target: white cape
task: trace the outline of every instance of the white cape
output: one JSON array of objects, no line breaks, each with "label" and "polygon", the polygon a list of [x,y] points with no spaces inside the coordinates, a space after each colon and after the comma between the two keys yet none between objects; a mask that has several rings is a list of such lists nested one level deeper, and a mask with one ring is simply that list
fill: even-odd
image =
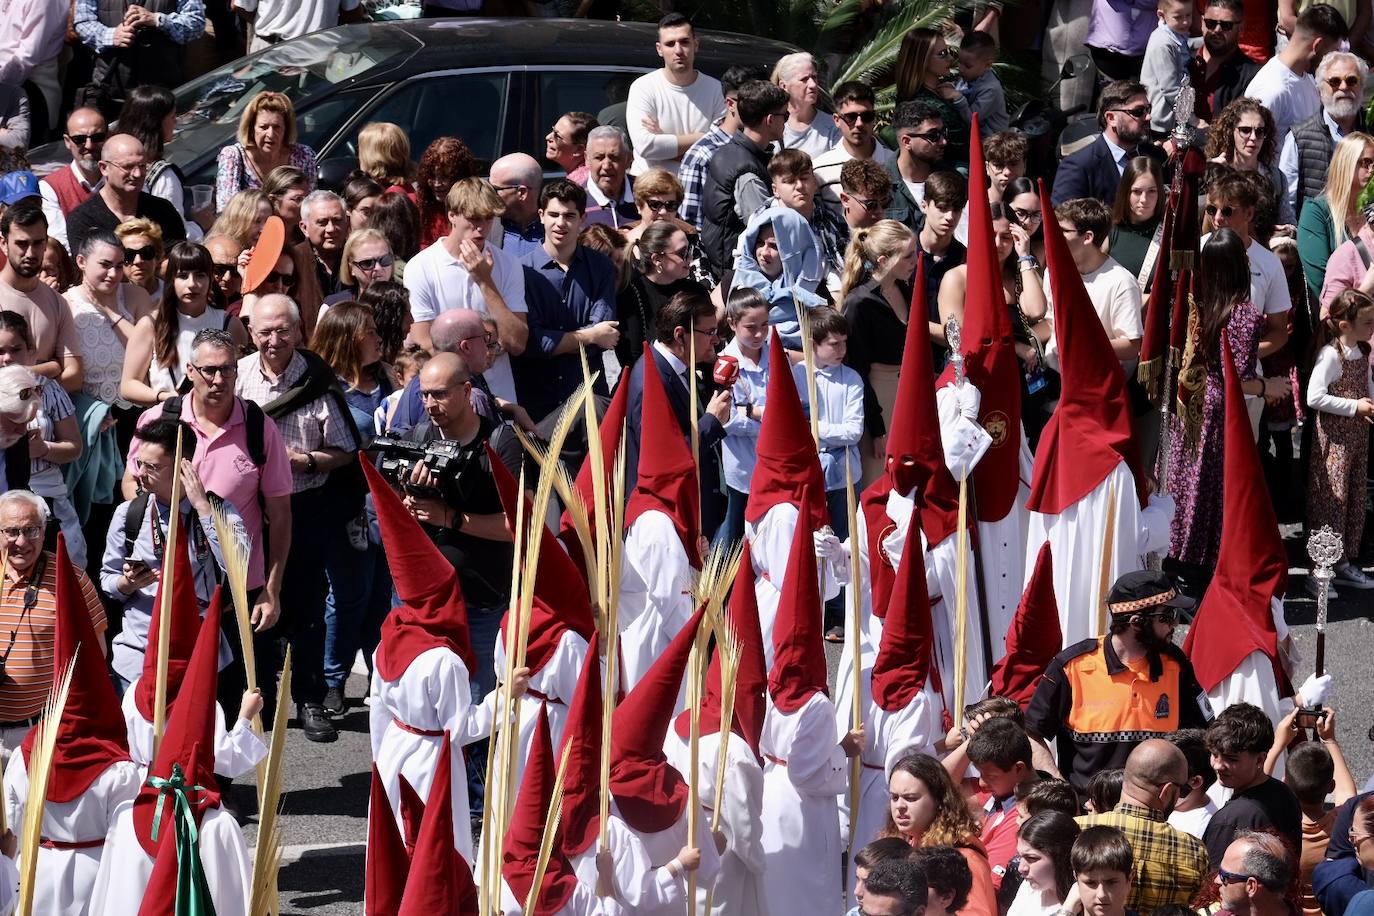
[{"label": "white cape", "polygon": [[[261,737],[254,732],[249,721],[237,717],[232,730],[226,730],[225,716],[222,707],[215,702],[215,773],[233,779],[241,777],[253,770],[268,755],[268,747]],[[139,712],[135,699],[135,690],[138,680],[134,680],[124,694],[121,705],[128,734],[131,758],[145,774],[152,757],[154,726]]]},{"label": "white cape", "polygon": [[628,694],[696,611],[692,593],[693,573],[686,550],[671,518],[661,511],[651,510],[641,514],[628,529],[623,550],[621,586],[618,614],[623,688]]}]

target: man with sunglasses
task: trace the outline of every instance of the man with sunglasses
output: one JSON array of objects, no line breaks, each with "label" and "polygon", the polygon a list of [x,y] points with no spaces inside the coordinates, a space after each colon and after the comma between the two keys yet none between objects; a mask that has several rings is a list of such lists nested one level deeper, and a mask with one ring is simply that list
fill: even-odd
[{"label": "man with sunglasses", "polygon": [[1164,152],[1149,142],[1151,107],[1145,85],[1133,80],[1121,80],[1108,84],[1102,91],[1097,116],[1102,132],[1092,143],[1064,158],[1053,181],[1052,200],[1056,207],[1067,200],[1092,197],[1102,201],[1109,207],[1113,204],[1126,163],[1135,156],[1149,156],[1163,163]]},{"label": "man with sunglasses", "polygon": [[1235,99],[1244,96],[1244,91],[1261,67],[1239,47],[1244,17],[1242,0],[1208,0],[1202,14],[1203,40],[1193,63],[1192,82],[1197,91],[1196,115],[1203,120],[1210,121]]},{"label": "man with sunglasses", "polygon": [[1256,831],[1241,832],[1227,847],[1216,867],[1217,873],[1215,881],[1222,906],[1219,916],[1289,916],[1293,911],[1287,897],[1288,887],[1294,875],[1295,865],[1293,854],[1277,836]]},{"label": "man with sunglasses", "polygon": [[1361,57],[1337,50],[1325,56],[1316,69],[1316,81],[1321,100],[1321,111],[1294,126],[1282,143],[1279,167],[1284,176],[1288,203],[1294,214],[1299,214],[1305,201],[1323,194],[1329,164],[1336,144],[1351,131],[1366,131],[1363,103],[1368,67]]},{"label": "man with sunglasses", "polygon": [[839,180],[840,190],[839,197],[840,213],[851,233],[859,229],[870,227],[884,218],[887,207],[893,192],[892,180],[884,168],[876,161],[865,159],[851,159],[841,167]]},{"label": "man with sunglasses", "polygon": [[819,188],[821,201],[838,215],[844,215],[840,197],[841,170],[846,163],[853,160],[872,161],[885,168],[896,159],[896,154],[877,141],[875,131],[877,125],[876,98],[871,85],[852,79],[837,86],[832,96],[835,112],[833,117],[840,134],[840,143],[813,159],[813,168]]},{"label": "man with sunglasses", "polygon": [[918,233],[924,224],[923,206],[925,197],[925,181],[944,159],[949,140],[942,110],[931,102],[924,100],[911,100],[898,104],[892,122],[898,145],[897,157],[885,166],[893,181],[894,192],[885,217],[897,220]]},{"label": "man with sunglasses", "polygon": [[718,277],[731,266],[735,244],[749,217],[766,202],[770,194],[767,170],[772,144],[781,140],[788,117],[788,96],[780,87],[756,79],[740,87],[736,106],[741,123],[741,130],[711,156],[703,186],[703,226],[700,240],[713,272]]},{"label": "man with sunglasses", "polygon": [[87,235],[96,230],[113,231],[121,223],[132,218],[147,218],[160,226],[165,246],[170,248],[173,243],[187,238],[184,222],[171,203],[143,190],[148,164],[143,144],[133,136],[126,134],[115,134],[105,141],[100,157],[99,168],[105,182],[98,191],[72,211],[67,218],[69,249],[74,252],[79,251]]},{"label": "man with sunglasses", "polygon": [[66,217],[102,187],[104,182],[99,166],[102,150],[108,135],[107,123],[103,115],[94,108],[85,107],[76,109],[68,116],[62,142],[73,159],[69,166],[44,177],[40,183],[44,214],[47,218],[49,234],[68,248]]},{"label": "man with sunglasses", "polygon": [[220,293],[222,303],[226,308],[240,299],[242,281],[237,264],[244,247],[233,237],[218,234],[205,237],[203,243],[212,256],[214,267],[214,280]]},{"label": "man with sunglasses", "polygon": [[1327,53],[1338,49],[1348,30],[1348,25],[1336,8],[1319,2],[1305,10],[1298,18],[1289,43],[1262,67],[1245,91],[1245,95],[1259,100],[1273,115],[1276,127],[1276,140],[1282,144],[1292,127],[1320,114],[1321,96],[1311,75]]},{"label": "man with sunglasses", "polygon": [[[1205,728],[1211,709],[1188,659],[1171,640],[1181,612],[1193,608],[1195,601],[1179,593],[1171,578],[1162,572],[1144,570],[1121,575],[1107,594],[1108,635],[1084,640],[1066,648],[1050,662],[1026,711],[1026,728],[1033,737],[1047,741],[1057,739],[1059,770],[1082,792],[1095,772],[1124,766],[1133,749],[1149,734],[1163,736],[1179,728]],[[1187,784],[1187,765],[1182,753],[1168,746],[1178,758],[1178,774],[1174,781]]]}]

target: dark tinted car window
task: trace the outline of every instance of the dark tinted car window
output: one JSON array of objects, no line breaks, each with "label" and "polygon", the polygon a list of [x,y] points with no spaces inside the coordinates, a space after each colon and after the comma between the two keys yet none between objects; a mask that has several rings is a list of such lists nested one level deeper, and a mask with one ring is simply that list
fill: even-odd
[{"label": "dark tinted car window", "polygon": [[[458,73],[432,76],[417,76],[382,99],[350,132],[346,142],[347,155],[356,155],[358,133],[367,122],[384,121],[400,124],[408,130],[413,158],[417,160],[432,141],[441,136],[458,136],[469,146],[475,158],[489,163],[499,156],[507,95],[508,76],[504,73]],[[331,151],[331,158],[344,153],[337,148]]]},{"label": "dark tinted car window", "polygon": [[626,101],[631,83],[642,74],[637,72],[577,71],[547,71],[539,74],[540,140],[562,115],[571,111],[586,112],[598,117],[608,107]]}]

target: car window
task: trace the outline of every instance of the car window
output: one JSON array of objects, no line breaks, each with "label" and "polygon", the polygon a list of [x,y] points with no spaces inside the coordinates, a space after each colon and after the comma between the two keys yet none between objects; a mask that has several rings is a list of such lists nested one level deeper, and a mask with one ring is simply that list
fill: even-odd
[{"label": "car window", "polygon": [[572,111],[581,111],[599,117],[605,109],[624,102],[627,98],[630,85],[642,72],[600,71],[547,71],[539,73],[539,101],[540,121],[538,125],[542,151],[542,138],[562,114]]},{"label": "car window", "polygon": [[507,94],[508,74],[501,72],[462,72],[415,78],[386,95],[354,125],[342,145],[330,149],[329,158],[356,156],[358,134],[366,123],[384,121],[400,125],[409,136],[413,159],[417,161],[431,142],[442,136],[456,136],[465,141],[476,159],[488,164],[500,155]]}]

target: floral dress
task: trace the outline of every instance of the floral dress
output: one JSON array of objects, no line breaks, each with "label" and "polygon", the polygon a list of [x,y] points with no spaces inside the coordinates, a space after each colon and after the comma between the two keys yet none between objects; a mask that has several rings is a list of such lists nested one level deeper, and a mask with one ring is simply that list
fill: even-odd
[{"label": "floral dress", "polygon": [[[232,197],[240,191],[251,188],[261,188],[262,182],[248,162],[246,149],[238,142],[222,147],[217,160],[217,174],[215,188],[215,213],[222,212]],[[317,154],[308,146],[298,143],[292,145],[287,164],[300,170],[305,174],[310,190],[315,190],[318,173]]]}]

